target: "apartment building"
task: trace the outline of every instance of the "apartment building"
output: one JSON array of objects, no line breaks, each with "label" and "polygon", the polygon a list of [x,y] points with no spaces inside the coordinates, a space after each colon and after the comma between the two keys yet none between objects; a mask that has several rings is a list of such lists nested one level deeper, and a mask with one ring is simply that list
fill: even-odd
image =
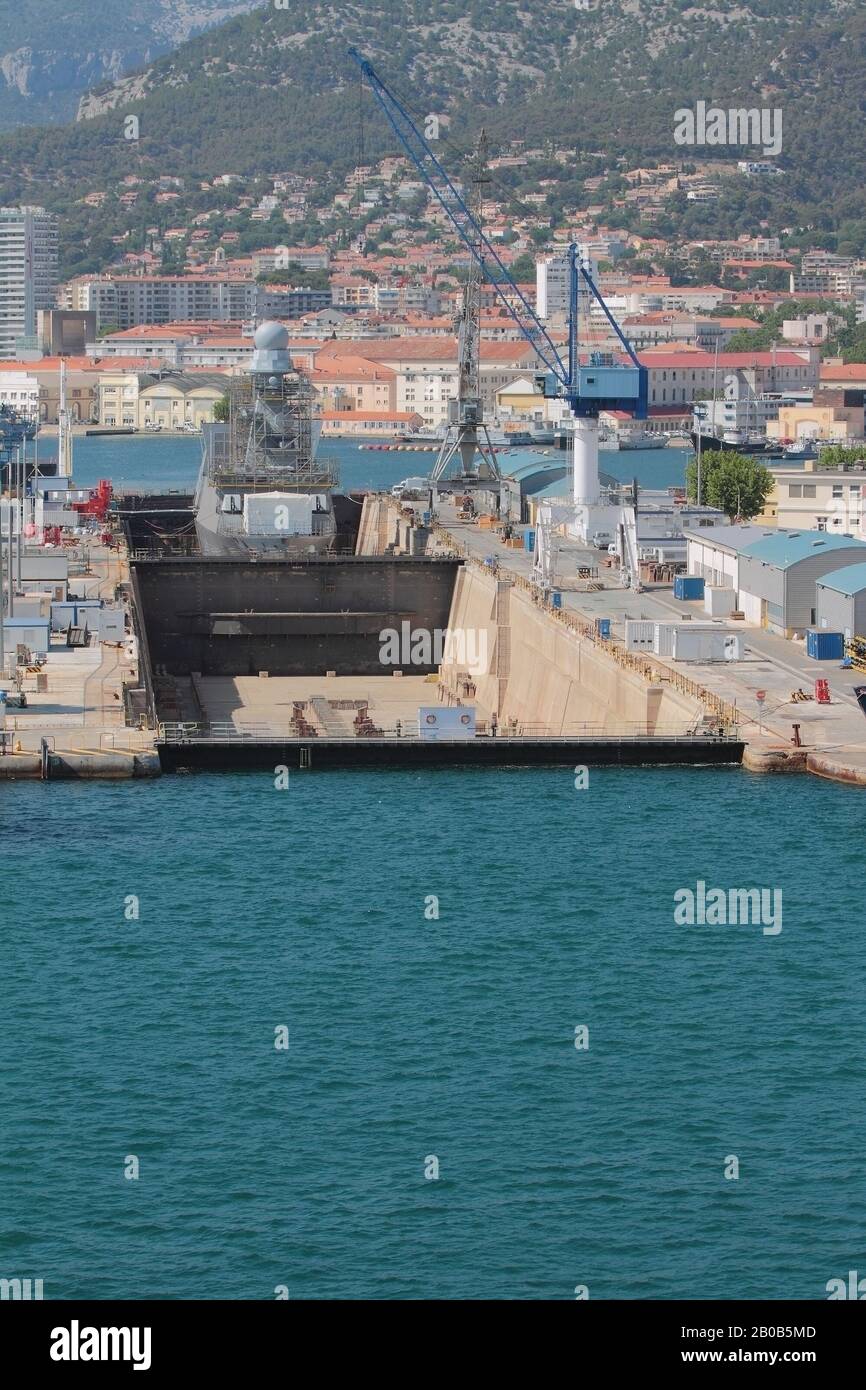
[{"label": "apartment building", "polygon": [[[564,321],[569,314],[570,291],[570,264],[567,252],[539,259],[536,263],[536,307],[538,315],[543,321]],[[598,283],[598,268],[586,245],[578,244],[577,251],[581,261],[594,281]],[[581,296],[585,304],[584,312],[588,311],[591,297],[584,288]]]},{"label": "apartment building", "polygon": [[40,207],[22,206],[0,208],[0,359],[13,359],[22,351],[37,350],[37,316],[39,311],[53,307],[57,285],[58,249],[57,218]]},{"label": "apartment building", "polygon": [[378,414],[396,411],[397,394],[397,372],[381,363],[373,363],[361,357],[343,356],[329,360],[309,374],[321,409],[326,412],[358,412]]},{"label": "apartment building", "polygon": [[774,488],[759,519],[784,529],[799,529],[823,531],[838,535],[850,535],[866,540],[866,465],[844,469],[821,469],[814,460],[807,460],[805,466],[771,466],[774,482]]},{"label": "apartment building", "polygon": [[81,277],[70,283],[68,297],[70,309],[94,311],[96,315],[98,332],[111,324],[122,330],[143,325],[158,325],[181,321],[243,321],[253,318],[256,311],[257,287],[253,279],[219,276],[191,275],[187,276]]},{"label": "apartment building", "polygon": [[[384,365],[395,373],[396,408],[398,412],[418,412],[426,429],[440,429],[447,421],[448,402],[456,396],[458,377],[456,340],[452,336],[447,338],[398,338],[381,341],[361,340],[351,343],[329,343],[319,355],[316,365],[319,370],[330,371],[333,363],[339,362],[341,353],[361,354],[370,362]],[[489,419],[496,415],[496,395],[504,386],[537,368],[538,360],[533,349],[524,342],[493,342],[481,340],[480,382],[483,405]]]}]

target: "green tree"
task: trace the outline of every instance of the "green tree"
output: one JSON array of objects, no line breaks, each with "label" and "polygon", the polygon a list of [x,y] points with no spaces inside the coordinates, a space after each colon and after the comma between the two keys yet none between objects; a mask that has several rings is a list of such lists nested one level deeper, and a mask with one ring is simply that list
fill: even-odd
[{"label": "green tree", "polygon": [[218,422],[227,422],[229,418],[229,400],[228,395],[224,395],[214,404],[214,419]]},{"label": "green tree", "polygon": [[[726,513],[730,520],[751,518],[761,511],[774,486],[774,478],[768,469],[753,459],[735,452],[709,450],[702,453],[701,466],[701,503],[719,508]],[[693,457],[686,466],[686,480],[688,497],[693,501],[697,499],[697,458]]]},{"label": "green tree", "polygon": [[818,468],[837,469],[856,464],[862,465],[866,460],[866,443],[848,448],[841,446],[833,446],[823,449],[818,454]]},{"label": "green tree", "polygon": [[767,328],[763,327],[759,329],[744,329],[736,331],[731,337],[725,349],[728,352],[738,352],[761,351],[769,349],[779,336]]}]

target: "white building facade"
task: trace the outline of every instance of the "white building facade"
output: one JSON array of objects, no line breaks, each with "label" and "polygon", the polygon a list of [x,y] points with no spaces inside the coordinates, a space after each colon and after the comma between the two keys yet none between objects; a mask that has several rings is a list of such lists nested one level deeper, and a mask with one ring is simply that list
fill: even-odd
[{"label": "white building facade", "polygon": [[36,349],[37,311],[51,308],[54,304],[57,282],[58,253],[57,218],[40,207],[23,207],[0,208],[0,359],[15,359],[22,350]]}]

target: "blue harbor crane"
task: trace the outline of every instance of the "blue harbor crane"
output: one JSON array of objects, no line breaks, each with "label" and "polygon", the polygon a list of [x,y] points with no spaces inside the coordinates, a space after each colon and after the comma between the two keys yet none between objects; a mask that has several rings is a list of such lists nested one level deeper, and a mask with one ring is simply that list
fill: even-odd
[{"label": "blue harbor crane", "polygon": [[[648,414],[648,375],[612,315],[574,243],[568,247],[569,279],[568,349],[565,361],[542,321],[515,282],[483,230],[475,208],[452,181],[402,102],[389,90],[369,61],[353,47],[348,54],[357,64],[397,136],[425,183],[432,191],[477,265],[531,347],[543,369],[535,375],[535,384],[545,397],[565,400],[574,418],[574,457],[573,492],[580,530],[587,537],[610,509],[601,505],[598,469],[598,419],[601,411],[623,411],[643,420]],[[579,309],[582,296],[597,301],[629,361],[617,364],[612,354],[591,352],[587,363],[581,363],[579,351]]]}]

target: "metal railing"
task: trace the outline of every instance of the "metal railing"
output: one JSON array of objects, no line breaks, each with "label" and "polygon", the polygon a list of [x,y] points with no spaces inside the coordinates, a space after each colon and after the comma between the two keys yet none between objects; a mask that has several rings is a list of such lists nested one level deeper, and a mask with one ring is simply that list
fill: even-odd
[{"label": "metal railing", "polygon": [[251,725],[239,728],[227,720],[207,724],[184,721],[160,723],[157,736],[158,742],[169,745],[200,744],[281,744],[325,746],[411,742],[488,743],[545,743],[562,745],[585,742],[604,743],[680,743],[692,745],[706,743],[735,743],[739,741],[734,733],[712,734],[679,725],[674,728],[651,728],[641,725],[622,725],[609,728],[597,725],[577,725],[567,730],[552,730],[547,726],[532,724],[498,727],[495,734],[489,726],[480,728],[474,737],[422,739],[418,721],[403,721],[399,729],[395,725],[384,727],[375,735],[328,735],[324,733],[300,735],[291,726]]}]

